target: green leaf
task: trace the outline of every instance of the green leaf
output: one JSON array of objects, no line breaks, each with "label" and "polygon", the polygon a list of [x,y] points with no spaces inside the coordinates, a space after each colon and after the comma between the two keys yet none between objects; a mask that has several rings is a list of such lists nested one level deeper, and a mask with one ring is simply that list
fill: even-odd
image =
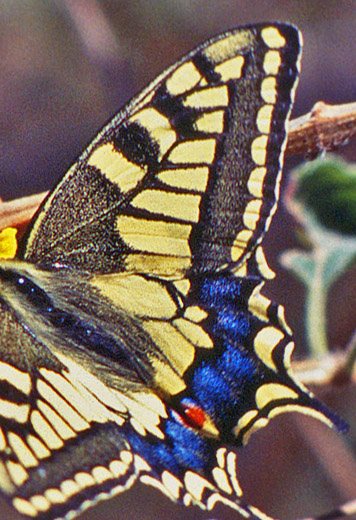
[{"label": "green leaf", "polygon": [[356,257],[356,167],[332,156],[325,159],[319,159],[305,165],[293,172],[285,202],[288,209],[303,228],[304,232],[299,234],[303,241],[309,245],[309,250],[291,250],[284,253],[281,258],[282,264],[304,283],[306,290],[306,327],[309,346],[311,355],[316,356],[324,355],[329,349],[327,340],[326,317],[327,294],[332,284],[341,276]]}]

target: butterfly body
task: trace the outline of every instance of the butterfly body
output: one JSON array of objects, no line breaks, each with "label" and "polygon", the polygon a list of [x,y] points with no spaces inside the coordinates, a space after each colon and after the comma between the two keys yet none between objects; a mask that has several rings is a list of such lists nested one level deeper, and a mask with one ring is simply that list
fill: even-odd
[{"label": "butterfly body", "polygon": [[263,515],[245,503],[236,475],[236,454],[228,446],[245,444],[251,434],[281,412],[300,411],[342,428],[344,424],[291,377],[289,360],[293,347],[292,334],[284,320],[283,309],[260,294],[264,280],[271,275],[259,245],[272,217],[278,197],[281,159],[285,142],[285,124],[291,106],[300,48],[298,30],[286,24],[262,24],[234,30],[207,41],[165,72],[110,122],[71,168],[42,206],[20,245],[17,258],[0,262],[0,306],[1,322],[0,371],[0,487],[3,494],[22,515],[45,520],[73,518],[92,505],[125,490],[138,479],[161,490],[171,498],[186,505],[195,503],[209,510],[219,501],[250,517]]}]

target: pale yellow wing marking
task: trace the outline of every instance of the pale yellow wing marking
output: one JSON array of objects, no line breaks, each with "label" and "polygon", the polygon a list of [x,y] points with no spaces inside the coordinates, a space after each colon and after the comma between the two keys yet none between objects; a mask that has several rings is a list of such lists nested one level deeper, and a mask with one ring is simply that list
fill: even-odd
[{"label": "pale yellow wing marking", "polygon": [[285,46],[286,45],[286,41],[284,37],[280,32],[277,27],[267,27],[263,29],[262,28],[261,35],[267,46],[271,48],[277,48],[277,49]]},{"label": "pale yellow wing marking", "polygon": [[223,62],[215,67],[215,71],[220,74],[221,78],[223,82],[227,82],[231,79],[237,79],[241,77],[243,67],[245,62],[245,58],[240,55],[229,59]]},{"label": "pale yellow wing marking", "polygon": [[167,185],[174,188],[178,188],[185,190],[199,191],[204,193],[208,183],[209,175],[209,168],[206,166],[194,166],[196,167],[176,168],[168,170],[163,170],[158,173],[157,178],[158,179]]},{"label": "pale yellow wing marking", "polygon": [[217,111],[211,112],[203,114],[196,120],[195,125],[196,130],[207,133],[216,133],[221,134],[224,129],[224,114],[225,114],[223,110],[219,110]]},{"label": "pale yellow wing marking", "polygon": [[112,143],[105,143],[94,150],[88,159],[88,165],[95,167],[101,171],[101,173],[118,186],[123,193],[127,192],[136,187],[146,174],[146,170],[142,167],[130,161],[120,152],[115,149]]},{"label": "pale yellow wing marking", "polygon": [[229,38],[224,38],[213,43],[206,48],[203,52],[209,60],[210,60],[214,63],[219,63],[228,60],[236,55],[236,49],[240,49],[242,53],[242,51],[247,48],[251,47],[251,33],[247,30],[245,31],[241,30],[234,34],[229,35]]},{"label": "pale yellow wing marking", "polygon": [[216,139],[212,138],[208,138],[202,139],[187,140],[177,144],[172,150],[168,156],[169,161],[175,164],[212,164],[215,156]]},{"label": "pale yellow wing marking", "polygon": [[192,228],[190,224],[182,224],[142,219],[138,219],[134,217],[121,215],[117,219],[117,229],[127,245],[134,249],[154,254],[184,257],[190,259],[191,253],[188,241]]},{"label": "pale yellow wing marking", "polygon": [[168,291],[166,287],[155,280],[143,278],[144,276],[122,273],[111,275],[100,275],[94,276],[91,283],[95,287],[100,290],[100,292],[117,306],[132,315],[140,317],[163,319],[168,319],[173,317],[177,311],[177,306]]},{"label": "pale yellow wing marking", "polygon": [[273,352],[275,348],[285,336],[283,332],[276,328],[272,326],[266,326],[260,330],[257,334],[254,339],[254,349],[259,359],[261,359],[265,365],[272,369],[273,371],[277,372],[277,368],[273,360]]},{"label": "pale yellow wing marking", "polygon": [[207,186],[209,175],[209,168],[206,166],[195,166],[197,167],[178,168],[160,171],[157,176],[160,181],[171,187],[187,190],[198,191],[204,193]]},{"label": "pale yellow wing marking", "polygon": [[193,63],[190,61],[183,64],[167,79],[166,84],[167,91],[173,96],[184,94],[198,85],[202,78],[200,74]]},{"label": "pale yellow wing marking", "polygon": [[280,53],[276,50],[271,50],[266,53],[264,60],[263,66],[264,70],[267,75],[276,75],[278,74],[281,63],[282,62]]},{"label": "pale yellow wing marking", "polygon": [[200,213],[199,208],[201,197],[200,195],[176,193],[157,190],[145,190],[137,194],[131,202],[132,206],[139,209],[142,209],[155,214],[173,218],[188,222],[194,223],[198,222]]}]

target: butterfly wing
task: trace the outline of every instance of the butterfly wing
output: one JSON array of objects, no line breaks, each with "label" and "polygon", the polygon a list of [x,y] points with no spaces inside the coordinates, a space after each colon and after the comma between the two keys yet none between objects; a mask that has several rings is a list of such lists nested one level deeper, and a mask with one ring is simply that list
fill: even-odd
[{"label": "butterfly wing", "polygon": [[93,503],[126,489],[137,478],[162,490],[175,500],[211,509],[219,500],[250,516],[258,513],[244,503],[235,472],[235,455],[221,446],[221,442],[246,441],[250,433],[281,411],[305,410],[330,423],[334,418],[289,377],[288,356],[291,351],[291,338],[280,308],[259,295],[260,284],[269,272],[259,244],[269,224],[277,200],[286,121],[291,107],[300,45],[296,28],[282,24],[262,24],[229,31],[200,46],[164,73],[126,107],[106,126],[46,200],[20,247],[18,260],[0,265],[3,345],[1,349],[2,377],[1,438],[2,454],[0,485],[3,492],[23,515],[46,518],[72,518]]},{"label": "butterfly wing", "polygon": [[228,32],[203,44],[165,72],[116,116],[89,147],[70,170],[47,200],[34,223],[27,239],[22,246],[22,257],[32,262],[58,262],[103,273],[125,271],[178,277],[190,273],[213,271],[242,262],[254,249],[266,230],[275,207],[279,186],[281,152],[285,142],[285,121],[290,110],[299,53],[298,35],[293,28],[262,25]]}]

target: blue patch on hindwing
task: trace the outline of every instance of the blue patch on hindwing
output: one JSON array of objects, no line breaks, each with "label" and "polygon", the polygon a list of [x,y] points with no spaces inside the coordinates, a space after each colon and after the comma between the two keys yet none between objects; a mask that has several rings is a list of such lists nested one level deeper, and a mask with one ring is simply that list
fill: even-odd
[{"label": "blue patch on hindwing", "polygon": [[247,309],[247,300],[252,291],[257,284],[257,279],[240,279],[228,273],[206,277],[197,284],[194,296],[209,314],[206,324],[207,329],[214,340],[214,356],[203,356],[198,365],[192,369],[191,380],[189,385],[191,398],[212,418],[225,440],[232,440],[231,431],[240,416],[246,411],[255,406],[254,397],[256,388],[263,377],[259,361],[251,348],[247,348],[262,322]]},{"label": "blue patch on hindwing", "polygon": [[141,455],[153,469],[158,477],[166,469],[181,478],[187,469],[203,473],[207,468],[207,464],[210,459],[213,463],[216,447],[214,441],[208,439],[203,437],[196,431],[179,422],[173,412],[169,410],[169,418],[162,422],[162,430],[165,435],[164,441],[151,435],[142,436],[130,427],[125,428],[125,435],[133,450]]}]

